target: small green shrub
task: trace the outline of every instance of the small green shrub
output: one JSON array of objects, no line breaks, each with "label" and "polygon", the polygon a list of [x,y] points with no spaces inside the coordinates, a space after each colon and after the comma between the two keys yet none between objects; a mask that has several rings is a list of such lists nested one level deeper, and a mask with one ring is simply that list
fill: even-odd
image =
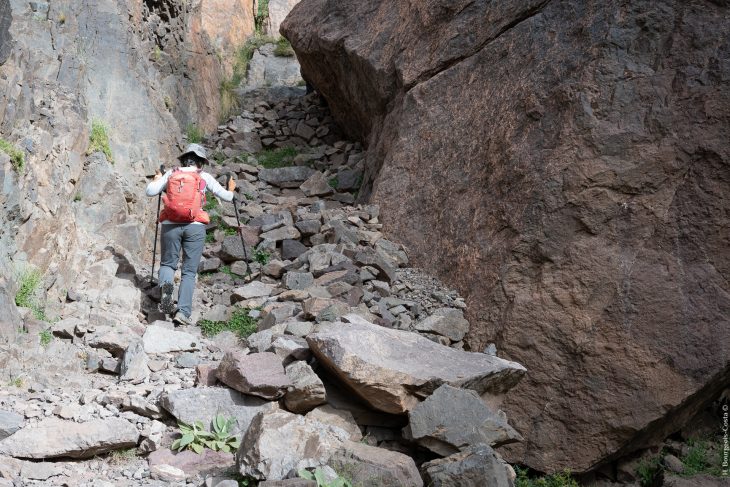
[{"label": "small green shrub", "polygon": [[206,233],[205,242],[206,243],[214,243],[215,241],[215,236],[213,232],[211,231],[210,231]]},{"label": "small green shrub", "polygon": [[186,132],[187,141],[190,143],[201,143],[204,138],[204,134],[196,125],[191,123],[187,125]]},{"label": "small green shrub", "polygon": [[22,377],[16,377],[12,379],[8,382],[8,386],[11,387],[22,388],[24,384]]},{"label": "small green shrub", "polygon": [[214,197],[211,197],[206,200],[206,204],[202,208],[206,211],[210,211],[215,209],[219,207],[219,203],[218,199]]},{"label": "small green shrub", "polygon": [[162,52],[161,48],[157,45],[155,45],[155,47],[153,51],[153,59],[154,61],[159,63],[161,60],[162,56]]},{"label": "small green shrub", "polygon": [[298,154],[298,149],[291,147],[285,147],[281,148],[264,150],[255,156],[260,166],[267,168],[272,168],[285,167],[291,164],[294,157]]},{"label": "small green shrub", "polygon": [[0,151],[4,152],[9,156],[11,160],[11,164],[16,172],[20,173],[23,171],[25,163],[25,156],[24,152],[20,150],[10,143],[3,139],[0,139]]},{"label": "small green shrub", "polygon": [[269,263],[271,255],[268,251],[261,249],[255,249],[253,253],[253,257],[256,262],[263,266]]},{"label": "small green shrub", "polygon": [[219,267],[219,272],[223,273],[235,278],[242,278],[245,276],[242,276],[236,273],[232,272],[230,266],[226,265]]},{"label": "small green shrub", "polygon": [[211,159],[215,162],[220,165],[224,164],[226,160],[226,156],[223,152],[219,151],[217,151],[212,154]]},{"label": "small green shrub", "polygon": [[165,95],[164,100],[163,99],[166,108],[170,111],[174,108],[174,104],[171,97],[169,95]]},{"label": "small green shrub", "polygon": [[110,453],[109,458],[109,463],[115,465],[120,465],[125,464],[134,459],[136,455],[136,452],[134,448],[129,448],[127,449],[115,450]]},{"label": "small green shrub", "polygon": [[280,57],[294,57],[295,53],[291,45],[287,39],[283,37],[280,37],[276,44],[276,47],[274,51],[274,55]]},{"label": "small green shrub", "polygon": [[46,316],[44,307],[39,296],[40,289],[40,285],[42,281],[42,276],[40,272],[34,269],[27,269],[18,276],[20,284],[19,289],[15,297],[15,302],[16,306],[29,308],[36,319],[46,321]]},{"label": "small green shrub", "polygon": [[76,202],[80,202],[82,199],[82,194],[80,193],[76,193],[73,198],[73,201]]},{"label": "small green shrub", "polygon": [[261,35],[264,29],[265,23],[269,16],[269,0],[259,0],[258,4],[258,8],[256,14],[254,18],[255,26],[255,30],[257,34]]},{"label": "small green shrub", "polygon": [[[222,81],[220,87],[220,96],[221,108],[220,117],[221,121],[227,120],[235,112],[240,109],[240,103],[237,95],[235,91],[246,77],[248,72],[249,63],[255,51],[264,44],[275,42],[272,38],[263,35],[258,30],[256,34],[248,39],[236,50],[233,64],[232,75],[231,77]],[[268,13],[268,6],[266,10]]]},{"label": "small green shrub", "polygon": [[179,429],[182,436],[173,442],[170,449],[181,451],[188,449],[200,454],[206,447],[215,451],[221,451],[229,453],[238,449],[240,443],[235,437],[230,435],[231,426],[235,423],[235,418],[226,419],[221,415],[217,415],[212,422],[213,426],[213,431],[207,431],[201,421],[196,421],[192,424],[187,424],[182,422],[178,424]]},{"label": "small green shrub", "polygon": [[230,320],[226,321],[220,321],[202,320],[198,322],[204,336],[209,337],[214,336],[224,331],[231,331],[235,333],[241,338],[246,338],[257,331],[257,322],[258,320],[249,316],[249,311],[238,307],[233,313]]},{"label": "small green shrub", "polygon": [[110,163],[114,163],[114,161],[109,142],[108,131],[107,127],[100,120],[94,120],[92,123],[92,128],[90,136],[89,146],[87,150],[87,156],[97,152],[102,152]]},{"label": "small green shrub", "polygon": [[39,333],[40,341],[41,346],[46,347],[50,344],[53,339],[53,335],[49,329],[44,329],[46,330],[43,330]]},{"label": "small green shrub", "polygon": [[691,476],[701,474],[707,474],[717,476],[721,476],[721,462],[718,455],[714,462],[709,451],[708,441],[702,440],[692,439],[687,441],[689,448],[688,453],[680,458],[684,465],[683,476]]},{"label": "small green shrub", "polygon": [[351,481],[341,476],[339,476],[335,479],[329,482],[326,480],[324,472],[321,468],[318,467],[312,472],[301,468],[298,472],[299,477],[304,479],[316,481],[318,487],[354,487]]},{"label": "small green shrub", "polygon": [[329,186],[334,189],[336,189],[338,184],[338,178],[336,177],[332,177],[328,182]]},{"label": "small green shrub", "polygon": [[580,487],[576,480],[572,478],[570,472],[566,470],[562,472],[539,477],[531,477],[529,469],[517,467],[515,469],[517,476],[515,480],[515,487]]}]

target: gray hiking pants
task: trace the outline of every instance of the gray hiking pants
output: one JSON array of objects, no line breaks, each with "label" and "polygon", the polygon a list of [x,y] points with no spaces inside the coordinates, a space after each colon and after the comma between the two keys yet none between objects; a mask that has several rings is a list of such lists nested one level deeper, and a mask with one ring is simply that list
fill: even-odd
[{"label": "gray hiking pants", "polygon": [[183,253],[182,277],[178,295],[178,308],[185,316],[190,317],[192,310],[192,299],[196,281],[197,271],[204,247],[206,233],[204,224],[162,224],[161,264],[159,272],[159,279],[160,285],[165,282],[172,282],[179,262],[181,248]]}]

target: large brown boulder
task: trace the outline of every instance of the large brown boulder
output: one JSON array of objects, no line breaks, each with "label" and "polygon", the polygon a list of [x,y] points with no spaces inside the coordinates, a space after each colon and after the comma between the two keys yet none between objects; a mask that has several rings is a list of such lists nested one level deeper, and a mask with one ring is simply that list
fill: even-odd
[{"label": "large brown boulder", "polygon": [[295,49],[305,78],[322,93],[345,130],[369,143],[368,165],[362,195],[381,205],[384,230],[409,248],[414,265],[436,271],[444,281],[467,296],[471,329],[467,342],[474,351],[494,341],[501,355],[524,364],[531,373],[506,398],[503,409],[526,441],[505,451],[507,458],[544,471],[584,471],[674,430],[728,381],[730,285],[730,145],[730,66],[727,62],[730,9],[727,2],[687,0],[621,2],[568,0],[387,2],[303,0],[281,26]]}]

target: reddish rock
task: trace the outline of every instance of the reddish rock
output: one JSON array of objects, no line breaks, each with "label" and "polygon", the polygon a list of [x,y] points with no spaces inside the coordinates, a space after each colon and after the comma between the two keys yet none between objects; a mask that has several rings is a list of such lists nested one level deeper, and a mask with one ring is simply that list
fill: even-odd
[{"label": "reddish rock", "polygon": [[208,364],[198,364],[196,367],[196,379],[195,383],[196,387],[200,387],[213,386],[218,382],[217,376],[217,372],[218,364],[206,363]]},{"label": "reddish rock", "polygon": [[231,351],[225,354],[217,370],[218,379],[230,387],[246,394],[258,396],[265,399],[274,400],[282,397],[291,383],[287,377],[281,359],[275,354],[268,352],[256,353],[247,355],[239,352]]},{"label": "reddish rock", "polygon": [[305,0],[295,8],[281,27],[297,53],[304,77],[322,93],[343,128],[369,145],[362,195],[381,205],[384,232],[407,247],[414,266],[432,270],[467,297],[471,327],[468,343],[475,351],[494,341],[501,355],[524,364],[531,373],[506,398],[503,408],[526,442],[505,451],[507,459],[544,471],[583,471],[652,442],[677,429],[727,382],[730,296],[730,121],[730,64],[725,63],[730,17],[728,2],[682,1],[597,2],[524,0],[516,2],[374,2]]},{"label": "reddish rock", "polygon": [[148,463],[151,470],[154,466],[168,465],[184,472],[188,478],[193,477],[199,474],[203,476],[210,474],[220,473],[235,467],[235,459],[232,453],[217,452],[206,448],[201,455],[191,451],[187,450],[180,452],[174,452],[168,449],[157,450],[151,453],[148,458]]}]

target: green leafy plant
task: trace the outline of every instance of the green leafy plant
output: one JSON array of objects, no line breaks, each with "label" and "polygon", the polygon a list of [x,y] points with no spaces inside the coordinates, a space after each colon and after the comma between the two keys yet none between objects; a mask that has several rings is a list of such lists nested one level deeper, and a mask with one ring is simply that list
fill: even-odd
[{"label": "green leafy plant", "polygon": [[0,139],[0,151],[6,153],[10,158],[12,166],[16,172],[20,173],[23,171],[25,163],[25,156],[24,152],[18,149],[13,145],[4,139]]},{"label": "green leafy plant", "polygon": [[202,208],[206,211],[210,211],[215,209],[219,207],[219,202],[217,198],[213,197],[206,199],[206,204]]},{"label": "green leafy plant", "polygon": [[530,476],[530,471],[526,468],[515,467],[515,469],[517,476],[515,480],[515,487],[579,487],[578,482],[573,478],[568,470],[550,475],[535,477],[537,476]]},{"label": "green leafy plant", "polygon": [[238,474],[234,477],[238,483],[238,487],[254,487],[259,485],[259,481],[256,479],[251,477]]},{"label": "green leafy plant", "polygon": [[191,123],[186,126],[186,138],[189,143],[201,143],[204,138],[204,134],[201,129],[198,128],[197,125]]},{"label": "green leafy plant", "polygon": [[209,337],[214,336],[224,331],[232,331],[240,338],[246,338],[257,331],[257,327],[258,319],[250,317],[248,309],[236,308],[228,321],[222,321],[200,320],[198,323],[204,336]]},{"label": "green leafy plant", "polygon": [[215,162],[220,165],[224,164],[226,160],[226,157],[224,153],[220,151],[217,151],[212,154],[211,159]]},{"label": "green leafy plant", "polygon": [[289,41],[285,37],[280,37],[276,43],[276,46],[273,52],[275,56],[282,57],[294,57],[295,53]]},{"label": "green leafy plant", "polygon": [[257,34],[262,34],[264,29],[265,23],[269,16],[269,0],[258,0],[258,8],[256,13],[254,17],[255,26],[255,30]]},{"label": "green leafy plant", "polygon": [[114,163],[114,161],[110,146],[108,134],[108,130],[104,123],[98,120],[93,120],[87,155],[90,155],[96,152],[102,152],[110,163]]},{"label": "green leafy plant", "polygon": [[205,243],[214,243],[215,241],[215,236],[213,232],[207,232],[206,235],[205,239]]},{"label": "green leafy plant", "polygon": [[317,487],[353,487],[352,481],[340,476],[333,480],[328,482],[325,476],[325,471],[318,467],[312,472],[301,468],[298,472],[299,477],[308,480],[313,480],[317,482]]},{"label": "green leafy plant", "polygon": [[200,454],[206,447],[215,451],[221,451],[229,453],[238,449],[240,443],[235,437],[230,435],[230,430],[235,421],[234,418],[225,419],[222,415],[217,415],[212,422],[213,426],[213,431],[207,431],[201,421],[196,421],[191,424],[180,422],[178,425],[180,431],[181,437],[173,442],[171,449],[181,451],[188,449]]},{"label": "green leafy plant", "polygon": [[76,193],[73,198],[74,203],[75,202],[78,202],[82,200],[82,196],[81,193]]},{"label": "green leafy plant", "polygon": [[271,255],[268,251],[261,249],[255,249],[253,252],[253,257],[256,262],[263,266],[269,263]]},{"label": "green leafy plant", "polygon": [[681,475],[684,476],[691,476],[701,474],[707,474],[717,476],[721,476],[721,460],[717,458],[713,461],[707,441],[698,439],[691,439],[687,441],[689,448],[686,454],[680,458],[684,465],[684,470]]},{"label": "green leafy plant", "polygon": [[8,382],[8,386],[11,387],[21,388],[24,384],[23,378],[18,376],[18,377],[13,378]]},{"label": "green leafy plant", "polygon": [[162,52],[161,48],[157,45],[156,45],[153,51],[153,58],[155,62],[160,62],[162,57]]},{"label": "green leafy plant", "polygon": [[329,186],[334,189],[336,189],[339,182],[337,177],[335,176],[328,181]]},{"label": "green leafy plant", "polygon": [[42,276],[38,270],[28,268],[19,274],[18,278],[20,285],[15,297],[15,302],[16,306],[29,308],[36,319],[45,321],[46,318],[44,306],[39,295]]},{"label": "green leafy plant", "polygon": [[260,166],[267,168],[273,168],[284,167],[291,164],[292,160],[298,153],[297,149],[292,147],[282,147],[284,148],[271,149],[260,152],[256,157]]},{"label": "green leafy plant", "polygon": [[43,329],[39,334],[40,339],[40,343],[44,348],[48,346],[53,339],[53,335],[51,331],[48,329]]}]

